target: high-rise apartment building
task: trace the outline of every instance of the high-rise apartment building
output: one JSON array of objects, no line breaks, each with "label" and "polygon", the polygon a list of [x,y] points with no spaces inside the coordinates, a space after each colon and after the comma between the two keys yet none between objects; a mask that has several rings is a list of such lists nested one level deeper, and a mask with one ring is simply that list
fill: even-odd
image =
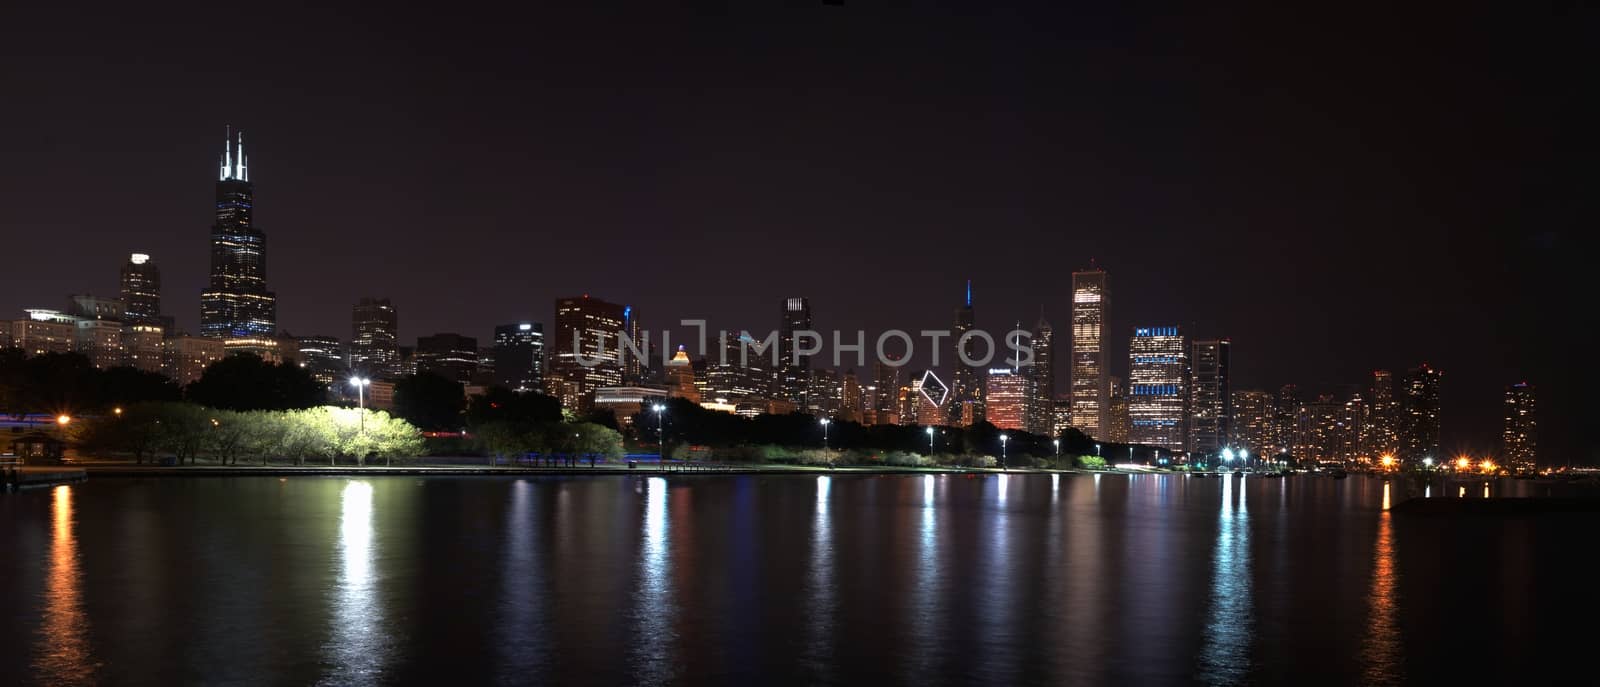
[{"label": "high-rise apartment building", "polygon": [[122,268],[120,278],[120,299],[124,308],[123,318],[127,323],[148,324],[161,324],[161,312],[160,295],[161,283],[159,270],[147,254],[134,253]]},{"label": "high-rise apartment building", "polygon": [[874,362],[874,391],[872,401],[876,424],[899,424],[901,419],[899,392],[902,385],[899,367],[889,365],[881,360]]},{"label": "high-rise apartment building", "polygon": [[200,379],[207,367],[221,359],[225,354],[225,346],[221,339],[192,336],[177,336],[166,339],[164,343],[164,373],[180,385],[186,385]]},{"label": "high-rise apartment building", "polygon": [[1265,458],[1278,454],[1281,448],[1276,433],[1276,406],[1273,394],[1259,390],[1245,390],[1232,392],[1233,417],[1231,446],[1247,450],[1252,454]]},{"label": "high-rise apartment building", "polygon": [[1188,354],[1185,338],[1178,326],[1136,328],[1130,344],[1129,411],[1131,425],[1129,438],[1134,443],[1162,447],[1174,453],[1186,451],[1187,406],[1189,377]]},{"label": "high-rise apartment building", "polygon": [[125,358],[121,364],[148,372],[160,373],[164,371],[165,350],[164,339],[164,329],[159,323],[125,323],[121,328],[121,348]]},{"label": "high-rise apartment building", "polygon": [[545,345],[542,322],[521,322],[496,326],[494,336],[494,372],[495,384],[519,393],[534,392],[543,392],[544,349]]},{"label": "high-rise apartment building", "polygon": [[805,395],[808,384],[808,375],[811,365],[811,355],[801,356],[799,360],[795,360],[795,331],[814,331],[811,307],[806,297],[785,298],[780,313],[780,324],[778,345],[779,361],[776,377],[776,396],[793,403],[798,407],[805,407]]},{"label": "high-rise apartment building", "polygon": [[331,336],[302,336],[295,339],[297,364],[315,379],[333,389],[338,389],[348,378],[349,367],[344,344],[339,338]]},{"label": "high-rise apartment building", "polygon": [[986,379],[986,420],[998,428],[1005,430],[1026,430],[1027,412],[1030,405],[1029,393],[1031,384],[1028,375],[1018,368],[1005,367],[989,369]]},{"label": "high-rise apartment building", "polygon": [[1029,383],[1028,404],[1025,423],[1026,431],[1043,436],[1056,435],[1055,408],[1054,338],[1052,325],[1041,315],[1035,326],[1032,339],[1033,365],[1023,369]]},{"label": "high-rise apartment building", "polygon": [[1070,373],[1072,425],[1092,438],[1107,439],[1105,432],[1109,402],[1109,370],[1107,366],[1107,337],[1108,279],[1104,270],[1093,269],[1072,273],[1072,293],[1071,368]]},{"label": "high-rise apartment building", "polygon": [[[249,179],[241,132],[236,142],[231,132],[227,139],[216,191],[216,221],[211,230],[211,262],[209,284],[202,294],[201,331],[203,336],[223,339],[264,340],[276,336],[276,295],[266,287],[266,235],[253,224],[253,184]],[[251,346],[240,346],[238,350],[248,350]]]},{"label": "high-rise apartment building", "polygon": [[546,388],[561,401],[562,406],[583,414],[591,409],[595,390],[601,387],[620,386],[622,378],[622,370],[617,352],[618,332],[623,331],[625,318],[624,306],[585,295],[555,300],[553,339],[548,344],[549,373],[546,378]]},{"label": "high-rise apartment building", "polygon": [[1224,448],[1229,446],[1232,435],[1232,401],[1229,368],[1231,345],[1228,339],[1197,340],[1192,345],[1189,414],[1190,451],[1207,458],[1219,455]]},{"label": "high-rise apartment building", "polygon": [[452,333],[440,333],[430,336],[420,337],[417,343],[415,357],[419,374],[431,374],[466,385],[470,384],[477,368],[478,356],[477,338]]},{"label": "high-rise apartment building", "polygon": [[1392,374],[1386,370],[1373,371],[1373,378],[1361,432],[1360,453],[1365,456],[1378,458],[1395,455],[1399,450],[1397,423],[1398,405],[1395,398]]},{"label": "high-rise apartment building", "polygon": [[1537,447],[1537,424],[1535,388],[1527,383],[1523,382],[1508,387],[1505,396],[1505,419],[1502,437],[1502,454],[1508,467],[1519,472],[1531,472],[1536,469]]},{"label": "high-rise apartment building", "polygon": [[398,312],[388,298],[362,297],[352,309],[352,336],[349,346],[349,366],[352,371],[369,377],[390,378],[402,376],[398,329]]},{"label": "high-rise apartment building", "polygon": [[984,374],[985,368],[968,365],[962,361],[962,355],[971,360],[978,360],[978,345],[977,337],[968,338],[963,346],[962,339],[965,334],[975,328],[975,315],[973,305],[971,281],[967,281],[965,303],[955,309],[952,335],[955,345],[955,355],[950,363],[953,367],[950,388],[950,400],[945,404],[947,425],[956,426],[965,426],[985,419],[984,397],[985,387]]},{"label": "high-rise apartment building", "polygon": [[1405,461],[1416,462],[1429,458],[1439,461],[1447,458],[1440,455],[1440,399],[1442,372],[1424,363],[1409,371],[1403,382],[1403,394],[1400,407],[1400,458]]}]

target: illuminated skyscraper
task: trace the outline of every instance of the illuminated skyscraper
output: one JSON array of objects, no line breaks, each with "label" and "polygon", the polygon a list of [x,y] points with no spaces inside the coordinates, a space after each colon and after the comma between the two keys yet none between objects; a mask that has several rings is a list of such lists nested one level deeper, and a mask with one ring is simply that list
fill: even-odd
[{"label": "illuminated skyscraper", "polygon": [[1108,381],[1108,403],[1106,416],[1107,424],[1103,429],[1103,435],[1102,440],[1117,443],[1128,443],[1131,424],[1129,412],[1129,400],[1126,386],[1121,377],[1109,376]]},{"label": "illuminated skyscraper", "polygon": [[649,367],[649,359],[651,355],[648,344],[644,339],[645,335],[640,325],[637,311],[630,305],[625,305],[623,311],[623,329],[627,334],[634,347],[638,348],[642,355],[635,356],[630,348],[622,363],[624,384],[636,385],[641,383],[645,372]]},{"label": "illuminated skyscraper", "polygon": [[1536,469],[1537,426],[1535,389],[1525,381],[1508,387],[1505,396],[1505,420],[1502,441],[1502,454],[1507,465],[1517,472],[1530,472]]},{"label": "illuminated skyscraper", "polygon": [[1193,452],[1209,458],[1218,455],[1224,447],[1228,446],[1231,438],[1232,406],[1229,366],[1231,344],[1227,339],[1195,341],[1192,348],[1189,420],[1190,445]]},{"label": "illuminated skyscraper", "polygon": [[585,296],[559,299],[555,302],[554,336],[550,343],[550,363],[546,386],[560,399],[563,406],[581,414],[591,410],[595,390],[601,387],[620,386],[622,371],[617,353],[618,333],[624,326],[624,306]]},{"label": "illuminated skyscraper", "polygon": [[1392,374],[1386,370],[1378,370],[1373,372],[1370,401],[1367,406],[1361,433],[1361,454],[1370,457],[1379,457],[1396,454],[1398,450],[1397,411]]},{"label": "illuminated skyscraper", "polygon": [[1161,447],[1175,453],[1187,450],[1187,442],[1185,437],[1189,375],[1187,346],[1178,326],[1137,328],[1130,344],[1129,413],[1131,424],[1129,440],[1135,443]]},{"label": "illuminated skyscraper", "polygon": [[135,253],[130,256],[130,260],[122,267],[120,281],[120,299],[125,310],[123,320],[130,323],[151,325],[161,323],[161,309],[160,298],[161,282],[159,270],[146,254]]},{"label": "illuminated skyscraper", "polygon": [[901,383],[900,368],[889,365],[880,360],[874,363],[874,390],[872,403],[876,414],[875,419],[876,424],[899,424],[901,417],[899,393]]},{"label": "illuminated skyscraper", "polygon": [[1271,393],[1259,390],[1245,390],[1232,393],[1233,416],[1231,445],[1248,450],[1255,455],[1265,457],[1276,455],[1281,448],[1275,432],[1276,424],[1275,400]]},{"label": "illuminated skyscraper", "polygon": [[971,366],[962,361],[961,355],[963,351],[968,359],[978,359],[979,345],[977,337],[969,338],[964,346],[960,345],[961,337],[976,327],[970,279],[967,283],[965,304],[955,309],[952,338],[956,344],[957,353],[952,359],[953,370],[950,388],[950,399],[946,404],[947,423],[952,426],[965,426],[985,419],[984,399],[985,383],[983,378],[984,368]]},{"label": "illuminated skyscraper", "polygon": [[276,295],[266,288],[265,234],[253,224],[253,184],[249,179],[241,132],[237,141],[237,157],[233,135],[228,135],[216,189],[216,222],[211,229],[211,263],[209,285],[202,294],[201,335],[213,338],[254,340],[264,340],[276,336]]},{"label": "illuminated skyscraper", "polygon": [[1108,331],[1105,327],[1108,304],[1108,279],[1105,271],[1094,269],[1072,273],[1073,300],[1072,311],[1071,383],[1072,425],[1092,438],[1104,439],[1109,399],[1109,371],[1105,361]]},{"label": "illuminated skyscraper", "polygon": [[987,421],[998,428],[1008,430],[1025,430],[1029,400],[1030,381],[1027,375],[1019,369],[1006,367],[989,369],[986,379],[986,403]]},{"label": "illuminated skyscraper", "polygon": [[1409,371],[1403,383],[1403,394],[1401,405],[1400,457],[1407,462],[1418,462],[1430,457],[1441,461],[1444,457],[1439,453],[1440,435],[1440,420],[1439,413],[1442,372],[1424,363]]},{"label": "illuminated skyscraper", "polygon": [[1048,321],[1041,315],[1035,326],[1032,339],[1033,364],[1023,370],[1029,381],[1029,386],[1026,431],[1043,436],[1055,435],[1055,418],[1054,345],[1053,329]]},{"label": "illuminated skyscraper", "polygon": [[315,379],[337,391],[348,376],[348,364],[343,344],[337,337],[325,336],[305,336],[296,338],[296,357],[300,366]]},{"label": "illuminated skyscraper", "polygon": [[812,311],[807,298],[785,298],[781,312],[778,347],[779,351],[779,364],[776,373],[776,395],[780,398],[791,402],[802,408],[806,405],[805,400],[811,364],[811,355],[801,356],[797,363],[794,358],[795,344],[795,331],[813,331]]},{"label": "illuminated skyscraper", "polygon": [[701,399],[700,392],[695,383],[695,372],[691,361],[686,352],[685,347],[679,346],[673,357],[665,366],[666,377],[670,395],[674,397],[684,398],[693,403],[699,403]]},{"label": "illuminated skyscraper", "polygon": [[441,333],[430,336],[420,337],[417,343],[415,356],[419,375],[427,372],[464,385],[470,384],[477,367],[478,349],[476,338],[463,336],[453,333]]},{"label": "illuminated skyscraper", "polygon": [[397,311],[388,298],[362,297],[352,309],[352,337],[349,348],[349,366],[352,371],[368,377],[387,378],[400,376],[401,357],[398,342],[398,318]]},{"label": "illuminated skyscraper", "polygon": [[544,340],[542,324],[537,322],[521,322],[512,324],[498,325],[495,329],[494,352],[496,384],[510,390],[521,393],[532,392],[543,392]]}]

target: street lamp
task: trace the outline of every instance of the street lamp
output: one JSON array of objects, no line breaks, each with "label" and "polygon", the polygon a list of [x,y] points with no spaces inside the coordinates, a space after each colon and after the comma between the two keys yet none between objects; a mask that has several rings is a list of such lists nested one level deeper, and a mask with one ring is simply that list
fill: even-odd
[{"label": "street lamp", "polygon": [[660,447],[658,458],[658,464],[664,466],[665,462],[664,443],[664,418],[663,413],[666,405],[658,403],[653,405],[653,409],[658,417],[658,438]]},{"label": "street lamp", "polygon": [[364,421],[365,417],[364,408],[364,389],[371,384],[370,378],[356,377],[350,378],[350,384],[358,389],[358,402],[360,411],[360,432],[364,435]]},{"label": "street lamp", "polygon": [[999,437],[1002,445],[1001,466],[1003,471],[1006,469],[1006,447],[1009,437],[1005,434],[1001,434]]},{"label": "street lamp", "polygon": [[822,418],[820,421],[824,434],[824,448],[826,452],[828,449],[828,427],[831,421],[829,418]]},{"label": "street lamp", "polygon": [[931,457],[934,452],[935,431],[933,427],[931,425],[925,429],[928,436],[929,444],[929,456]]},{"label": "street lamp", "polygon": [[[1101,457],[1101,445],[1097,443],[1095,444],[1096,458]],[[1130,450],[1130,456],[1131,454],[1131,448]]]},{"label": "street lamp", "polygon": [[1247,449],[1240,449],[1239,454],[1240,461],[1247,465],[1248,465],[1249,453]]},{"label": "street lamp", "polygon": [[1059,469],[1060,447],[1060,442],[1059,438],[1057,439],[1053,439],[1053,444],[1055,449],[1056,459],[1056,468]]}]

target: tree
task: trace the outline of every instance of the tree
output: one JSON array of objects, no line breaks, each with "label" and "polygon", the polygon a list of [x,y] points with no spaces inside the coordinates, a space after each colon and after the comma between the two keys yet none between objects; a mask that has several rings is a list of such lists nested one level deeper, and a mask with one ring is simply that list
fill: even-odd
[{"label": "tree", "polygon": [[117,367],[98,373],[99,407],[121,407],[143,402],[173,402],[182,400],[182,389],[165,375],[130,367]]},{"label": "tree", "polygon": [[563,419],[558,399],[547,395],[535,393],[516,393],[499,386],[490,388],[485,394],[473,396],[468,404],[467,413],[468,425],[472,427],[491,422],[506,421],[525,423],[546,423],[557,422]]},{"label": "tree", "polygon": [[326,389],[304,370],[296,366],[270,363],[252,354],[236,354],[218,361],[207,368],[200,379],[190,384],[184,391],[189,401],[212,407],[230,410],[280,410],[312,407],[322,403]]},{"label": "tree", "polygon": [[422,373],[409,376],[396,383],[394,395],[395,414],[424,430],[447,431],[458,431],[461,427],[466,402],[462,384],[431,373]]},{"label": "tree", "polygon": [[574,437],[573,452],[580,457],[587,457],[593,466],[596,456],[613,460],[622,458],[624,454],[622,436],[617,430],[597,424],[584,422],[571,425],[570,430]]}]

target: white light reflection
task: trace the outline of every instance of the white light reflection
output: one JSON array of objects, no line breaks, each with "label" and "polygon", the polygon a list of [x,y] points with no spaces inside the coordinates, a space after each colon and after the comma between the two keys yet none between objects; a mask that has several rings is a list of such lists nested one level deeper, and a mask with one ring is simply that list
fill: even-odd
[{"label": "white light reflection", "polygon": [[836,612],[834,553],[829,506],[831,478],[827,476],[818,476],[812,530],[808,578],[809,596],[807,625],[806,658],[808,665],[816,672],[814,676],[821,682],[831,682],[830,668],[834,664],[832,648],[834,619]]},{"label": "white light reflection", "polygon": [[321,681],[325,684],[375,684],[380,682],[390,643],[384,627],[384,619],[376,597],[376,583],[372,574],[373,549],[372,518],[373,487],[366,481],[348,481],[341,492],[340,521],[338,536],[337,577],[333,590],[331,637],[324,650],[331,664],[331,673]]},{"label": "white light reflection", "polygon": [[[526,480],[519,480],[512,485],[504,530],[506,541],[502,564],[502,597],[504,601],[501,607],[503,634],[509,637],[534,637],[542,624],[540,617],[543,613],[537,578],[530,572],[541,569],[537,555],[541,527],[534,519],[534,487]],[[525,675],[544,668],[546,661],[544,649],[549,643],[537,641],[494,641],[501,661],[500,676]]]},{"label": "white light reflection", "polygon": [[1052,503],[1057,502],[1059,497],[1059,487],[1060,477],[1059,473],[1051,474],[1052,482],[1051,486],[1052,494]]},{"label": "white light reflection", "polygon": [[1217,539],[1214,552],[1212,586],[1204,645],[1200,660],[1201,681],[1210,684],[1241,684],[1249,673],[1249,651],[1254,622],[1253,616],[1248,523],[1245,493],[1246,481],[1242,476],[1239,481],[1237,509],[1233,504],[1233,476],[1222,477],[1223,489]]},{"label": "white light reflection", "polygon": [[998,476],[997,488],[998,496],[998,502],[1003,505],[1007,499],[1008,477],[1005,473]]},{"label": "white light reflection", "polygon": [[941,580],[939,572],[939,540],[937,535],[936,478],[932,474],[923,477],[923,499],[919,514],[917,549],[914,573],[914,582],[911,588],[912,598],[907,610],[909,617],[905,624],[911,636],[909,657],[911,664],[908,674],[910,684],[930,684],[938,681],[936,658],[939,638],[933,633],[944,624],[941,610]]},{"label": "white light reflection", "polygon": [[665,478],[652,477],[645,480],[645,507],[638,575],[640,582],[635,593],[636,623],[641,635],[630,645],[634,670],[640,684],[662,684],[670,679],[673,669],[670,655],[669,618],[673,612],[668,546],[669,540],[668,484]]}]

